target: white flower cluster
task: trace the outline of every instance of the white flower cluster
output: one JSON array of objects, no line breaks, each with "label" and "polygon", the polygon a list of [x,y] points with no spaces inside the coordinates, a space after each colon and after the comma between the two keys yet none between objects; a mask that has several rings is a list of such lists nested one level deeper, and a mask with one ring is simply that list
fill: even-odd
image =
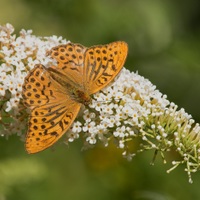
[{"label": "white flower cluster", "polygon": [[[109,145],[111,141],[115,142],[118,148],[122,149],[123,156],[130,160],[136,154],[130,150],[136,138],[140,140],[140,148],[137,152],[152,149],[156,152],[160,151],[163,158],[165,152],[174,150],[179,153],[182,160],[172,162],[173,167],[168,172],[184,162],[191,183],[191,172],[196,172],[200,167],[200,125],[194,122],[191,116],[186,113],[183,109],[177,110],[177,106],[166,99],[166,95],[161,94],[151,82],[143,77],[124,68],[115,80],[110,85],[94,95],[92,103],[87,107],[84,108],[71,127],[66,134],[67,138],[67,142],[71,142],[83,135],[85,147],[93,146],[97,141],[101,141],[105,146]],[[68,43],[67,41],[55,36],[40,38],[32,35],[32,31],[28,31],[22,30],[19,36],[13,35],[14,28],[9,23],[4,26],[0,26],[0,128],[2,136],[7,136],[14,133],[23,136],[23,130],[26,125],[28,113],[21,101],[22,85],[27,74],[36,64],[40,63],[46,66],[51,65],[54,61],[46,56],[46,52],[56,45]]]},{"label": "white flower cluster", "polygon": [[[68,42],[60,37],[55,36],[40,38],[33,35],[31,30],[26,31],[22,29],[18,37],[13,34],[14,30],[13,26],[11,24],[7,24],[4,26],[0,26],[0,104],[1,108],[0,119],[1,120],[0,127],[3,126],[1,131],[1,135],[7,136],[14,133],[21,135],[22,130],[25,126],[25,120],[24,120],[21,112],[24,108],[20,101],[22,97],[21,96],[23,82],[25,77],[28,73],[36,64],[40,63],[44,65],[48,65],[53,62],[49,57],[45,56],[47,50],[62,43],[63,44]],[[9,117],[9,120],[5,119]]]},{"label": "white flower cluster", "polygon": [[70,141],[72,141],[76,138],[78,138],[77,134],[82,133],[80,132],[86,133],[86,140],[90,144],[94,144],[97,142],[97,138],[103,141],[105,145],[109,144],[107,135],[111,135],[119,140],[119,147],[123,149],[125,146],[124,144],[128,138],[132,137],[137,135],[138,131],[138,127],[142,128],[145,122],[141,119],[146,119],[151,114],[153,109],[158,108],[164,111],[169,102],[158,90],[155,90],[155,86],[151,82],[139,75],[128,70],[124,68],[120,74],[115,80],[112,84],[102,90],[94,95],[92,103],[88,109],[84,109],[83,116],[80,121],[76,121],[73,125],[70,133],[67,133]]}]

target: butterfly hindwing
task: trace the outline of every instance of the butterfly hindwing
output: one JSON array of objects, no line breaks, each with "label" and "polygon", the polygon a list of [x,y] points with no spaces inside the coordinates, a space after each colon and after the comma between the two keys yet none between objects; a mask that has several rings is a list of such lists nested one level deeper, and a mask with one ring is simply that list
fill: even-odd
[{"label": "butterfly hindwing", "polygon": [[43,150],[47,148],[53,144],[66,132],[73,122],[77,115],[80,109],[80,104],[77,103],[70,100],[66,101],[62,101],[58,98],[58,102],[54,103],[53,105],[49,103],[49,104],[41,106],[42,107],[37,107],[31,111],[31,115],[29,120],[29,124],[28,131],[26,138],[26,149],[28,153],[36,153]]}]

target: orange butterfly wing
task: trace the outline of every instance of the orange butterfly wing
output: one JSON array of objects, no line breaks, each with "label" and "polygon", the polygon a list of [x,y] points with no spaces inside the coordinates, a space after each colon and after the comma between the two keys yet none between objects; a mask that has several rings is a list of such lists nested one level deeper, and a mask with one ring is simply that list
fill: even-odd
[{"label": "orange butterfly wing", "polygon": [[127,55],[128,51],[128,47],[126,43],[121,41],[117,41],[106,45],[101,45],[95,46],[88,48],[86,52],[85,51],[84,73],[84,80],[83,82],[88,90],[88,93],[91,94],[95,93],[103,88],[111,82],[117,75],[121,70],[125,62]]},{"label": "orange butterfly wing", "polygon": [[51,57],[56,59],[58,63],[58,67],[51,67],[56,69],[59,73],[66,77],[66,81],[70,82],[78,88],[84,91],[88,94],[92,94],[95,93],[103,88],[107,85],[115,78],[122,68],[125,62],[127,56],[128,50],[128,44],[122,41],[118,41],[116,42],[110,43],[106,45],[98,45],[87,48],[79,44],[68,43],[68,44],[59,46],[52,48],[50,52],[48,53]]},{"label": "orange butterfly wing", "polygon": [[65,75],[65,81],[70,82],[70,83],[78,88],[83,88],[83,76],[84,58],[85,60],[84,56],[86,49],[87,48],[82,45],[78,44],[69,43],[65,45],[60,45],[51,49],[47,54],[51,56],[52,58],[56,59],[57,63],[56,67],[54,66],[50,67],[54,69],[58,72],[58,73],[64,77]]},{"label": "orange butterfly wing", "polygon": [[43,150],[47,148],[57,141],[66,131],[70,126],[76,117],[80,109],[80,104],[72,100],[59,84],[52,80],[49,74],[48,69],[41,65],[37,65],[29,74],[25,79],[25,82],[23,86],[23,94],[24,104],[29,107],[31,112],[29,121],[29,125],[26,137],[26,149],[28,153],[36,153]]}]

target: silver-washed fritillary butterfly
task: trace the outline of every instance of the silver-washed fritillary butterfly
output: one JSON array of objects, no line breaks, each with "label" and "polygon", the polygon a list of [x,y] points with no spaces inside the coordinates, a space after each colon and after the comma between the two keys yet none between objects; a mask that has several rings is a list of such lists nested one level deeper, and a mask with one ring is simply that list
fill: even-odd
[{"label": "silver-washed fritillary butterfly", "polygon": [[117,41],[106,45],[98,45],[87,48],[79,44],[70,43],[52,48],[48,53],[53,58],[57,60],[58,65],[47,68],[40,64],[36,65],[30,72],[25,79],[22,92],[24,100],[24,103],[31,111],[25,145],[28,153],[36,153],[49,147],[55,143],[69,128],[75,119],[79,111],[82,104],[87,105],[91,102],[91,95],[97,92],[109,84],[116,76],[120,71],[124,65],[128,50],[127,44],[121,41]]}]

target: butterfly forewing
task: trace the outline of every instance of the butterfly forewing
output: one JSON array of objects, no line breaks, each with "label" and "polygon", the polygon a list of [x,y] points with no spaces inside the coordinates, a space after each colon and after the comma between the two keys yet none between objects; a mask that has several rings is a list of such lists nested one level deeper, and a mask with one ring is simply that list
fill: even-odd
[{"label": "butterfly forewing", "polygon": [[125,62],[127,56],[128,48],[126,43],[125,42],[117,41],[119,42],[115,42],[105,45],[94,46],[90,48],[88,48],[85,54],[84,71],[84,84],[86,84],[85,88],[87,88],[89,94],[91,94],[95,93],[103,88],[115,78],[122,68]]},{"label": "butterfly forewing", "polygon": [[86,49],[87,48],[79,44],[67,43],[69,44],[64,45],[60,45],[51,49],[48,53],[52,58],[56,59],[57,63],[57,65],[56,67],[52,67],[54,68],[60,73],[64,74],[65,76],[66,81],[71,83],[78,87],[82,87],[83,85],[83,74],[84,56]]},{"label": "butterfly forewing", "polygon": [[48,103],[49,99],[54,97],[50,94],[52,93],[51,83],[49,79],[48,74],[44,67],[41,65],[36,65],[34,69],[29,72],[29,74],[25,79],[25,81],[23,87],[23,100],[25,105],[31,108],[33,107],[42,105]]}]

